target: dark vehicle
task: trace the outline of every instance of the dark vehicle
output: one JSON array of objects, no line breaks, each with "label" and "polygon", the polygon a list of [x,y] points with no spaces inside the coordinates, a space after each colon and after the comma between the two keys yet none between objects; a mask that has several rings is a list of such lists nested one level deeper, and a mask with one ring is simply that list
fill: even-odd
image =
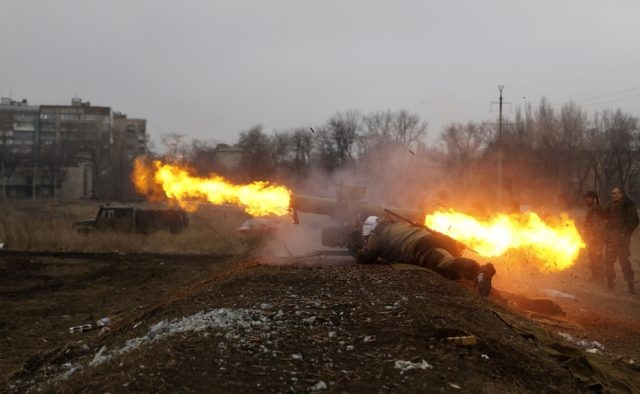
[{"label": "dark vehicle", "polygon": [[236,228],[236,231],[243,236],[244,242],[250,246],[258,246],[274,238],[278,231],[278,225],[273,219],[262,217],[257,217],[255,218],[251,218],[242,223],[240,227]]},{"label": "dark vehicle", "polygon": [[77,221],[73,223],[73,228],[82,233],[87,233],[95,231],[111,231],[147,233],[159,230],[167,230],[173,233],[179,232],[187,228],[189,224],[189,220],[186,212],[182,210],[165,210],[141,209],[130,206],[123,206],[101,205],[95,219]]}]

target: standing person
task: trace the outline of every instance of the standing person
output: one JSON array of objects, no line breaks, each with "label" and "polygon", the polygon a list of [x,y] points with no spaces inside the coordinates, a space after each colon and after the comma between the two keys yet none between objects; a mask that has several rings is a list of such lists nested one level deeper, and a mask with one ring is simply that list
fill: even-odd
[{"label": "standing person", "polygon": [[605,222],[599,213],[602,209],[597,192],[593,191],[589,191],[584,195],[584,199],[587,206],[587,212],[584,224],[584,235],[591,274],[591,281],[598,283],[604,284],[604,256],[605,236],[604,231]]},{"label": "standing person", "polygon": [[634,279],[634,275],[629,258],[630,254],[630,236],[639,224],[639,219],[636,207],[633,201],[625,195],[624,190],[620,187],[615,187],[611,193],[611,201],[607,207],[603,212],[606,219],[606,243],[605,266],[605,275],[609,289],[613,289],[615,276],[614,267],[615,261],[618,260],[619,262],[630,293],[635,295]]},{"label": "standing person", "polygon": [[358,263],[373,263],[380,257],[389,260],[418,265],[439,273],[448,279],[466,279],[474,282],[480,295],[486,296],[490,294],[492,278],[496,271],[491,263],[481,266],[474,260],[462,257],[456,241],[437,233],[433,233],[422,227],[402,222],[396,222],[390,217],[386,217],[381,220],[377,217],[371,216],[365,220],[362,229],[363,242],[355,257]]}]

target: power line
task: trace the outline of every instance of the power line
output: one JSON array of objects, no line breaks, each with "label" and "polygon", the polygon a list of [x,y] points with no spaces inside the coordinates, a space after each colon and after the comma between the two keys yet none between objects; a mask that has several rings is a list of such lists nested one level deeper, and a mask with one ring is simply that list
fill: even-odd
[{"label": "power line", "polygon": [[587,101],[595,99],[601,98],[631,91],[635,90],[640,89],[640,86],[630,88],[612,92],[610,93],[600,95],[577,99],[573,100],[576,102]]},{"label": "power line", "polygon": [[627,100],[631,99],[638,98],[640,97],[640,94],[636,95],[621,98],[604,101],[592,103],[582,104],[584,106],[591,106],[609,103],[614,102]]}]

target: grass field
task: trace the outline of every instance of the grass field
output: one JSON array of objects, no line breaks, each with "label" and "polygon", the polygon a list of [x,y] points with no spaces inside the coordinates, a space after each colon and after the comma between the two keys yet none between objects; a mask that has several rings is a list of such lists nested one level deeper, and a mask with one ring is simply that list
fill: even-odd
[{"label": "grass field", "polygon": [[[203,206],[196,212],[189,215],[190,225],[186,231],[176,234],[172,234],[166,231],[160,231],[149,234],[101,232],[85,235],[77,233],[71,226],[74,221],[96,217],[100,202],[62,202],[42,201],[10,201],[0,202],[0,243],[4,243],[4,248],[12,250],[51,251],[146,252],[169,253],[237,253],[243,250],[243,240],[234,230],[249,216],[240,210],[226,207]],[[142,207],[152,207],[146,204],[133,204]]]}]

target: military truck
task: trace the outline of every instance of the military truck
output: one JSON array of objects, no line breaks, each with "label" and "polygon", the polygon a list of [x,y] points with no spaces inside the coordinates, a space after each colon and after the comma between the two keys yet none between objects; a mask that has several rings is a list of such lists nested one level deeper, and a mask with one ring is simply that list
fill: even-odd
[{"label": "military truck", "polygon": [[167,230],[173,233],[177,233],[182,231],[187,228],[189,224],[189,220],[186,212],[182,210],[172,210],[142,209],[131,206],[113,205],[101,205],[95,219],[77,221],[73,223],[73,228],[82,233],[90,233],[96,231],[108,231],[148,233],[160,230]]}]

